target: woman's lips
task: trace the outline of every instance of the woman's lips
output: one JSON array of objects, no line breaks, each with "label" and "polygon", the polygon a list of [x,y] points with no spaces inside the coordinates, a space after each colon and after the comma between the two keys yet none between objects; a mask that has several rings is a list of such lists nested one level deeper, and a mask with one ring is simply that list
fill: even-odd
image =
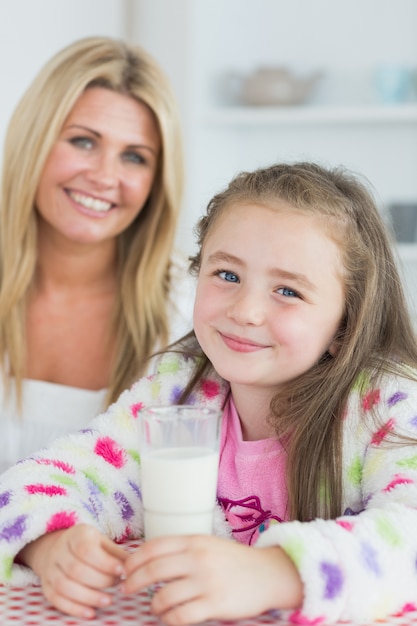
[{"label": "woman's lips", "polygon": [[90,215],[97,215],[101,216],[106,214],[113,209],[116,205],[109,201],[92,196],[85,193],[68,189],[64,189],[65,192],[70,199],[77,207],[83,213]]},{"label": "woman's lips", "polygon": [[257,343],[250,340],[238,337],[231,335],[224,334],[220,332],[220,335],[224,343],[232,350],[239,352],[246,353],[259,351],[264,349],[268,347],[267,345]]}]

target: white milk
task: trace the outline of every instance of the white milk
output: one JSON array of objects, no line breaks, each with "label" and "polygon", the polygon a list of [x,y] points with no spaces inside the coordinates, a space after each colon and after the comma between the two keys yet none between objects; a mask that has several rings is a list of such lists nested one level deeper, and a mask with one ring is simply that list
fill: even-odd
[{"label": "white milk", "polygon": [[209,448],[197,447],[178,447],[153,451],[142,455],[141,459],[145,533],[147,539],[158,536],[173,534],[211,534],[213,529],[213,514],[216,498],[217,480],[219,453]]}]

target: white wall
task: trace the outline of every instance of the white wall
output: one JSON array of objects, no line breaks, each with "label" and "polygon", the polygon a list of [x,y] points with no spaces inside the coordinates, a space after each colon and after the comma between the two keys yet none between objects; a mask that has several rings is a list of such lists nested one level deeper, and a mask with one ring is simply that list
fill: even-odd
[{"label": "white wall", "polygon": [[[184,210],[177,241],[186,252],[193,250],[193,226],[209,200],[237,171],[281,160],[311,158],[330,164],[342,163],[364,174],[375,187],[382,204],[395,200],[417,200],[417,124],[321,125],[242,127],[208,123],[206,116],[207,109],[222,103],[221,77],[230,70],[246,74],[262,64],[286,65],[296,72],[307,73],[318,68],[325,72],[315,96],[316,105],[322,102],[337,104],[370,103],[374,97],[371,73],[378,64],[392,61],[417,67],[417,0],[245,0],[14,0],[0,3],[0,74],[3,87],[0,102],[0,145],[3,141],[7,121],[20,95],[41,66],[53,53],[74,39],[93,34],[127,37],[141,44],[155,56],[170,77],[182,111],[186,153],[187,186]],[[417,294],[417,263],[406,267],[410,292]]]},{"label": "white wall", "polygon": [[206,109],[221,102],[221,77],[229,71],[248,73],[260,65],[286,65],[295,72],[304,73],[317,69],[324,70],[324,76],[315,95],[316,104],[324,102],[335,104],[371,103],[375,97],[372,81],[373,71],[380,63],[395,62],[417,67],[417,2],[413,0],[268,0],[136,0],[133,36],[156,56],[171,78],[182,106],[186,139],[188,180],[186,206],[179,239],[184,246],[189,247],[191,228],[210,197],[238,171],[281,159],[312,158],[331,164],[343,163],[367,176],[376,188],[383,202],[417,197],[417,125],[325,126],[242,128],[210,125],[204,119]]},{"label": "white wall", "polygon": [[[231,71],[246,74],[261,65],[286,65],[296,73],[306,74],[320,68],[324,73],[312,104],[352,105],[377,104],[373,78],[375,69],[381,64],[399,63],[411,68],[417,68],[417,2],[413,0],[273,0],[134,0],[135,19],[132,36],[156,56],[171,78],[182,108],[186,145],[188,182],[185,208],[177,240],[186,252],[193,250],[192,228],[211,196],[226,184],[236,172],[280,160],[313,159],[329,165],[343,164],[367,177],[374,187],[382,210],[390,201],[409,200],[417,201],[417,122],[314,124],[263,126],[240,126],[208,121],[207,110],[227,101],[222,87],[222,76]],[[406,268],[410,296],[417,310],[417,263],[413,260]]]},{"label": "white wall", "polygon": [[9,118],[21,95],[44,63],[57,51],[74,40],[85,36],[96,35],[104,35],[123,37],[126,33],[126,25],[125,0],[12,0],[0,3],[0,80],[2,85],[0,103],[0,145],[3,145],[5,131]]}]

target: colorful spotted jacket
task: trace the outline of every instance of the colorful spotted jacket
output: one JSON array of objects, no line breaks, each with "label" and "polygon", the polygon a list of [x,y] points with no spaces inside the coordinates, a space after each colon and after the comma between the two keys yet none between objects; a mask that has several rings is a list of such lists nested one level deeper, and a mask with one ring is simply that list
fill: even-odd
[{"label": "colorful spotted jacket", "polygon": [[[344,515],[335,520],[315,520],[308,523],[288,522],[273,525],[260,535],[257,546],[281,545],[294,561],[304,582],[305,594],[302,608],[286,616],[295,624],[319,624],[342,619],[358,621],[380,618],[388,614],[417,610],[417,445],[386,446],[387,436],[393,429],[413,437],[417,434],[417,383],[390,375],[379,389],[355,390],[351,393],[344,422]],[[143,528],[141,504],[138,413],[144,405],[173,403],[187,382],[193,362],[177,355],[167,355],[161,361],[154,377],[141,379],[102,415],[91,422],[89,429],[57,440],[53,446],[10,469],[0,477],[0,581],[19,585],[38,581],[32,571],[14,563],[15,556],[24,545],[47,532],[80,523],[93,524],[115,540],[141,537]],[[192,401],[209,406],[221,406],[227,391],[227,384],[216,376],[202,381]],[[383,419],[383,426],[376,430],[364,416],[375,405]],[[216,533],[228,535],[227,525],[219,508],[217,512]]]}]

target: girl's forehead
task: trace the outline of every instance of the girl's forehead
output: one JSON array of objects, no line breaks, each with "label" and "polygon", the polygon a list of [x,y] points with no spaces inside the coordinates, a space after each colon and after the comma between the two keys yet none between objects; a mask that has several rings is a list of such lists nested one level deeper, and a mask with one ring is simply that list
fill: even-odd
[{"label": "girl's forehead", "polygon": [[297,250],[301,253],[302,249],[307,248],[312,249],[315,245],[318,250],[322,246],[330,247],[339,276],[345,274],[343,260],[344,250],[341,237],[337,235],[337,229],[334,218],[310,211],[297,208],[284,201],[277,202],[274,206],[249,201],[230,204],[219,214],[209,230],[205,239],[202,252],[204,258],[216,248],[230,251],[235,250],[244,255],[251,249],[257,249],[259,253],[265,255],[268,250],[271,258],[280,257],[285,249],[288,259],[297,255]]},{"label": "girl's forehead", "polygon": [[241,219],[244,214],[246,219],[251,219],[256,220],[266,210],[270,212],[278,212],[295,210],[289,204],[279,200],[272,204],[249,199],[244,199],[237,201],[229,201],[219,210],[212,221],[209,232],[211,233],[226,221],[237,220]]},{"label": "girl's forehead", "polygon": [[[207,239],[217,231],[223,228],[230,228],[243,222],[252,222],[256,223],[262,220],[267,220],[274,216],[284,215],[297,220],[306,218],[313,221],[318,220],[323,216],[314,214],[314,212],[297,208],[285,200],[277,199],[273,201],[261,202],[254,200],[248,199],[227,203],[220,209],[209,227],[207,234]],[[326,225],[323,220],[323,227]]]},{"label": "girl's forehead", "polygon": [[300,222],[305,220],[309,221],[317,227],[323,229],[323,233],[337,244],[342,249],[344,248],[343,241],[348,223],[345,216],[340,216],[332,215],[327,212],[323,211],[318,207],[304,207],[296,206],[285,200],[280,198],[259,201],[252,199],[248,199],[237,201],[230,201],[223,206],[218,212],[208,229],[206,238],[215,233],[215,231],[223,226],[230,228],[230,224],[237,224],[242,220],[251,221],[256,222],[271,215],[286,216]]}]

